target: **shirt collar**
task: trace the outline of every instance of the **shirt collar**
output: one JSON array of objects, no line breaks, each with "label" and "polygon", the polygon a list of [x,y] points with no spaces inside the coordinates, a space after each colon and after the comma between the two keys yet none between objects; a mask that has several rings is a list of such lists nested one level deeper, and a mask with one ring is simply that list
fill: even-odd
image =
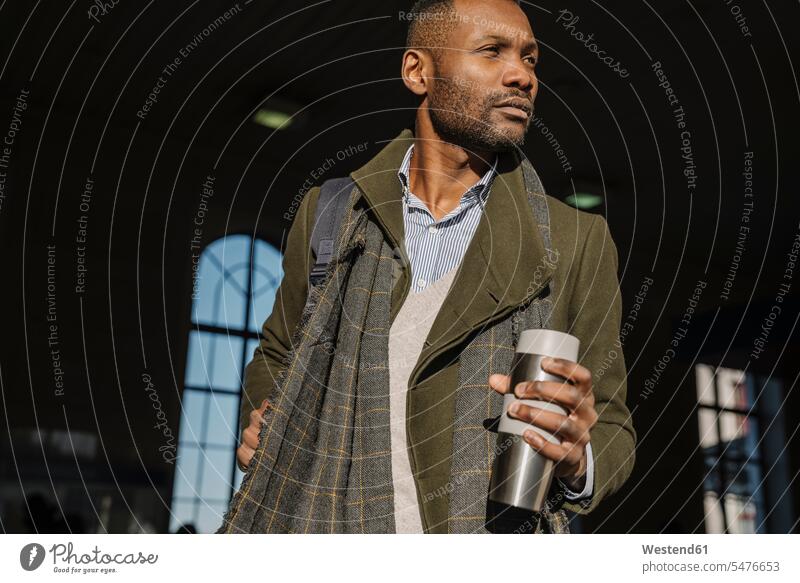
[{"label": "shirt collar", "polygon": [[[468,205],[477,200],[484,204],[489,194],[491,183],[496,174],[496,170],[499,158],[496,154],[491,168],[486,172],[476,184],[471,187],[463,194],[459,206]],[[402,163],[398,171],[398,177],[400,181],[403,192],[403,200],[409,204],[409,194],[411,194],[409,186],[409,177],[410,161],[412,156],[414,145],[412,144],[407,150]]]}]

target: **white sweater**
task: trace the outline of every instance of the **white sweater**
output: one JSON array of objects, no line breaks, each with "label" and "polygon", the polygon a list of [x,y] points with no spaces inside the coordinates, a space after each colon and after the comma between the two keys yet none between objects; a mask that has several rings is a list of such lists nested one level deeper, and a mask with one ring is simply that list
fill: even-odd
[{"label": "white sweater", "polygon": [[457,265],[422,291],[408,294],[390,329],[389,337],[390,415],[391,422],[392,474],[393,480],[396,533],[423,533],[420,509],[409,459],[406,429],[406,400],[409,376],[417,362],[425,341],[458,269]]}]

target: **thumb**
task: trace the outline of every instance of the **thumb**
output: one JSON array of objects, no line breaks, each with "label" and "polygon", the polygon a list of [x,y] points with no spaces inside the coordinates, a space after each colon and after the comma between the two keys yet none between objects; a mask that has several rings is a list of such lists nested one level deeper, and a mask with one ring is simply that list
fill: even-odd
[{"label": "thumb", "polygon": [[259,408],[251,411],[250,416],[250,426],[258,428],[260,424],[265,422],[264,413],[270,406],[267,400],[263,400]]},{"label": "thumb", "polygon": [[510,375],[496,374],[492,374],[489,378],[489,386],[494,390],[501,394],[505,394],[510,391],[511,379]]},{"label": "thumb", "polygon": [[266,421],[265,420],[263,416],[266,410],[270,408],[271,406],[267,400],[266,399],[262,401],[261,405],[258,410],[258,414],[260,419],[262,423]]}]

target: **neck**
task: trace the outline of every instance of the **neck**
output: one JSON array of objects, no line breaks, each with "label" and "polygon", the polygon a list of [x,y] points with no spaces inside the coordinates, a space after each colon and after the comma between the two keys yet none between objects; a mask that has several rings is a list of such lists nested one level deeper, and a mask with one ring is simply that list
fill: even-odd
[{"label": "neck", "polygon": [[418,116],[415,126],[414,147],[409,170],[409,187],[414,194],[425,203],[435,220],[439,220],[457,206],[464,192],[476,184],[492,165],[496,154],[492,152],[469,150],[441,138],[433,128],[429,119],[423,120]]}]

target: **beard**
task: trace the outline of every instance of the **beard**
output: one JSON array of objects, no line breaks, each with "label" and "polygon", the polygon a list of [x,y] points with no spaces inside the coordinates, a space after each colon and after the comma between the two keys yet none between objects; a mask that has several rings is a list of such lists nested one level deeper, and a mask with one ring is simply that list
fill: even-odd
[{"label": "beard", "polygon": [[517,127],[501,125],[492,120],[494,104],[511,97],[520,97],[527,100],[531,98],[522,91],[487,91],[480,88],[475,92],[447,77],[438,77],[429,96],[429,112],[434,129],[445,140],[469,150],[501,152],[522,148],[532,116],[532,113],[524,124],[513,124]]}]

